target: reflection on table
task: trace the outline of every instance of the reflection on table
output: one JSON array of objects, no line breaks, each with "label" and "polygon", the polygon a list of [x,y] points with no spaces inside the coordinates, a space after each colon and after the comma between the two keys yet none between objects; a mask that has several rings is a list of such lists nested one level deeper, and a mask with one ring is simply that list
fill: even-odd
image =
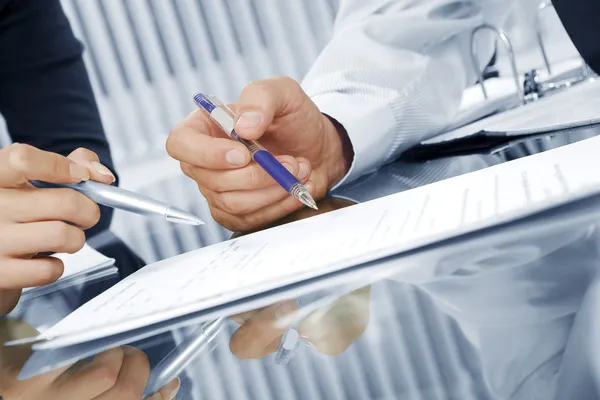
[{"label": "reflection on table", "polygon": [[[286,329],[279,324],[279,304],[232,317],[225,325],[211,349],[198,355],[188,367],[182,385],[191,399],[423,399],[549,399],[557,387],[563,398],[593,399],[594,341],[590,339],[595,331],[589,320],[599,308],[594,289],[584,298],[596,275],[598,257],[596,221],[572,210],[568,218],[545,218],[529,222],[515,230],[498,231],[496,235],[475,237],[471,240],[433,249],[417,257],[401,259],[386,265],[386,278],[372,282],[365,276],[349,294],[333,287],[283,302],[291,307],[283,316],[290,316],[318,303],[297,325],[303,343],[285,368],[275,364],[272,358]],[[508,152],[492,156],[473,156],[442,159],[422,164],[396,162],[333,193],[319,204],[320,214],[490,166],[517,156]],[[144,258],[165,258],[200,246],[188,228],[165,226],[140,234],[135,243],[137,249],[150,249]],[[82,300],[81,294],[70,296],[62,294],[54,300],[18,311],[17,315],[37,329],[42,329],[73,309]],[[154,364],[196,327],[189,327],[136,345],[147,353]],[[318,213],[304,208],[278,222],[282,224],[313,216]],[[394,273],[395,268],[409,268],[418,272],[411,276]],[[568,370],[579,372],[577,380],[569,378]],[[123,270],[131,272],[137,268],[123,265]],[[565,393],[577,393],[577,397],[565,397]],[[549,140],[543,144],[553,147]]]}]

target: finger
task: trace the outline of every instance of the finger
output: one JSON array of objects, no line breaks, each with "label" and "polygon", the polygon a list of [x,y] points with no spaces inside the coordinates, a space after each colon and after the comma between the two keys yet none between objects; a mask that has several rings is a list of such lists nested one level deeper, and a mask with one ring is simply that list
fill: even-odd
[{"label": "finger", "polygon": [[251,155],[244,145],[228,138],[221,138],[213,137],[195,128],[187,126],[181,126],[172,131],[167,141],[167,151],[170,156],[179,161],[187,163],[201,168],[215,170],[223,170],[239,168],[246,166],[251,160]]},{"label": "finger", "polygon": [[220,209],[229,214],[233,215],[244,216],[258,211],[270,205],[279,203],[291,195],[279,186],[273,186],[262,189],[242,191],[218,193],[213,193],[210,204]]},{"label": "finger", "polygon": [[272,123],[275,116],[285,115],[287,110],[298,109],[301,103],[307,99],[299,84],[290,78],[278,77],[269,79],[251,82],[242,90],[239,101],[235,104],[237,112],[235,127],[236,132],[242,137],[246,139],[253,140],[260,138]]},{"label": "finger", "polygon": [[254,316],[261,311],[265,309],[264,308],[260,308],[260,309],[248,311],[243,313],[237,314],[230,317],[232,320],[240,325],[242,325],[248,321]]},{"label": "finger", "polygon": [[0,189],[0,215],[2,219],[21,223],[43,221],[68,221],[82,228],[87,229],[97,224],[100,218],[100,210],[97,204],[82,194],[70,189]]},{"label": "finger", "polygon": [[110,390],[117,382],[125,356],[122,348],[116,348],[104,352],[97,355],[92,362],[81,369],[71,374],[64,374],[57,379],[54,386],[57,387],[60,393],[64,393],[69,395],[69,399],[94,399],[98,396]]},{"label": "finger", "polygon": [[95,398],[94,400],[111,400],[115,399],[124,400],[139,400],[142,396],[150,374],[150,365],[145,353],[131,346],[123,346],[124,357],[123,362],[115,384],[111,388]]},{"label": "finger", "polygon": [[180,388],[180,382],[179,378],[176,378],[162,388],[155,394],[147,398],[146,400],[174,400]]},{"label": "finger", "polygon": [[299,333],[304,339],[315,347],[320,353],[331,356],[335,356],[341,354],[353,343],[360,338],[367,328],[370,316],[370,285],[340,298],[326,309],[317,311],[313,313],[303,320],[299,327]]},{"label": "finger", "polygon": [[64,265],[61,260],[53,257],[46,257],[28,260],[22,259],[2,259],[0,271],[0,289],[19,289],[46,285],[56,281],[64,273]]},{"label": "finger", "polygon": [[232,336],[230,342],[230,350],[238,357],[244,359],[253,359],[262,357],[271,353],[276,349],[283,333],[287,330],[288,326],[282,326],[278,322],[282,319],[286,319],[297,310],[297,304],[293,301],[284,301],[268,307],[255,315],[238,329]]},{"label": "finger", "polygon": [[84,148],[79,148],[72,152],[67,158],[86,168],[90,174],[90,179],[103,183],[110,184],[116,181],[116,178],[110,169],[103,165],[100,161],[96,153]]},{"label": "finger", "polygon": [[54,153],[43,151],[28,145],[20,144],[12,144],[9,146],[0,150],[0,187],[18,187],[32,180],[38,180],[53,183],[76,183],[90,178],[89,170],[62,156]]},{"label": "finger", "polygon": [[[281,201],[274,203],[254,212],[243,215],[231,214],[219,208],[211,203],[211,214],[214,220],[227,229],[236,232],[242,232],[252,230],[263,227],[305,206],[298,200],[286,194]],[[309,180],[304,186],[313,197],[315,196],[315,185]]]},{"label": "finger", "polygon": [[[277,185],[277,181],[271,176],[260,166],[256,163],[251,163],[243,168],[225,171],[218,171],[195,167],[188,164],[181,166],[184,173],[196,181],[199,185],[216,192],[223,192],[261,189]],[[303,158],[296,158],[289,156],[277,156],[278,161],[300,181],[305,182],[310,175],[312,169],[309,161]]]},{"label": "finger", "polygon": [[71,254],[80,250],[83,246],[85,242],[85,235],[83,231],[76,227],[60,221],[45,221],[20,224],[12,224],[7,227],[2,227],[3,231],[0,235],[0,254],[12,256],[19,256],[32,253],[54,252]]}]

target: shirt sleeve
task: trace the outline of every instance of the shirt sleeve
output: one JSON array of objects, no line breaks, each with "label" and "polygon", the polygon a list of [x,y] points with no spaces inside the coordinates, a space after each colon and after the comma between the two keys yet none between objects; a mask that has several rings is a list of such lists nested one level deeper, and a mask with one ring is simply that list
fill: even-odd
[{"label": "shirt sleeve", "polygon": [[[374,171],[387,162],[394,160],[400,153],[421,141],[438,133],[452,122],[458,111],[464,89],[478,80],[471,58],[471,31],[485,22],[500,27],[508,16],[513,0],[426,0],[420,1],[398,0],[341,0],[332,38],[303,81],[303,88],[323,113],[335,119],[346,129],[354,150],[354,159],[349,172],[336,186],[349,182],[364,174]],[[479,65],[482,70],[494,54],[495,37],[490,33],[482,31],[476,42]]]},{"label": "shirt sleeve", "polygon": [[[0,112],[5,119],[11,139],[15,142],[25,143],[44,150],[66,155],[81,146],[96,152],[104,165],[114,170],[109,147],[103,128],[95,99],[82,57],[83,46],[75,37],[58,0],[11,0],[0,13]],[[87,232],[89,236],[109,227],[112,210],[101,206],[101,219],[98,225]]]}]

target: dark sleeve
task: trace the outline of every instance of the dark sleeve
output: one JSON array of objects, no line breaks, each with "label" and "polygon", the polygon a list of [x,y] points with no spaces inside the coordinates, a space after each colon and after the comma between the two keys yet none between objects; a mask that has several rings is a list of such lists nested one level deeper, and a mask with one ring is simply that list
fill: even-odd
[{"label": "dark sleeve", "polygon": [[[0,112],[6,121],[9,134],[14,142],[25,143],[41,149],[66,155],[80,147],[85,147],[97,153],[102,163],[114,171],[109,146],[105,137],[99,113],[82,57],[83,47],[74,35],[58,0],[11,0],[0,12]],[[88,237],[109,227],[112,211],[103,207],[101,222],[88,233]]]},{"label": "dark sleeve", "polygon": [[600,26],[598,20],[600,13],[600,0],[554,0],[552,4],[565,29],[576,48],[585,61],[596,74],[600,73],[600,42],[597,37],[600,35]]}]

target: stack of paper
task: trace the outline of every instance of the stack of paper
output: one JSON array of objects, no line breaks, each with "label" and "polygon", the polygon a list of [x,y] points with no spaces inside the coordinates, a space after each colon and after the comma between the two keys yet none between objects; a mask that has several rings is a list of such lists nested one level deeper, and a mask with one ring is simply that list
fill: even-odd
[{"label": "stack of paper", "polygon": [[[81,307],[37,338],[45,341],[34,345],[34,349],[60,348],[131,332],[141,332],[159,324],[185,318],[195,313],[209,313],[217,308],[222,315],[227,315],[233,310],[239,311],[240,304],[254,308],[261,302],[261,297],[283,288],[306,284],[353,270],[386,257],[395,256],[452,238],[509,223],[578,200],[600,194],[600,157],[600,138],[593,138],[554,150],[517,160],[382,198],[207,247],[147,266]],[[427,268],[418,265],[419,270],[403,271],[407,266],[399,264],[397,273],[424,274]],[[277,301],[271,296],[267,303]]]},{"label": "stack of paper", "polygon": [[55,282],[51,284],[43,286],[24,289],[21,299],[26,300],[82,283],[86,283],[111,276],[117,274],[117,269],[114,265],[114,260],[103,255],[88,245],[86,243],[81,250],[73,254],[56,253],[52,256],[62,260],[64,264],[64,271],[62,276]]}]

